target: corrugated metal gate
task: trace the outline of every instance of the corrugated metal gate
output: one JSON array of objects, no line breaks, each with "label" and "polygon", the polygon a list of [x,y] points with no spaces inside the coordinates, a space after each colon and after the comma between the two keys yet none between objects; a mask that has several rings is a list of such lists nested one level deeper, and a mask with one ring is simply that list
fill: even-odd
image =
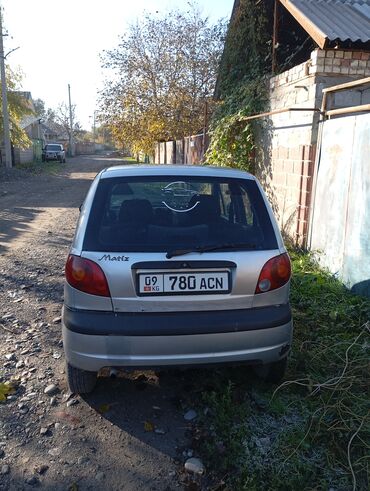
[{"label": "corrugated metal gate", "polygon": [[328,120],[323,123],[321,153],[316,182],[316,192],[311,227],[311,249],[318,251],[318,257],[321,264],[335,274],[350,288],[357,293],[370,296],[370,113],[365,114],[345,116],[337,119]]}]

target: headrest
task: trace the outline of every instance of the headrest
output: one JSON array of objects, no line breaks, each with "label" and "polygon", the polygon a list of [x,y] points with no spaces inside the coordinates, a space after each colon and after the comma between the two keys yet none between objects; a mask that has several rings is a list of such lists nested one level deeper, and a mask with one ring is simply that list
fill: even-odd
[{"label": "headrest", "polygon": [[200,222],[205,223],[213,221],[220,217],[220,213],[221,213],[219,200],[215,196],[211,195],[194,195],[191,199],[189,203],[189,207],[194,206],[198,201],[198,205],[194,208],[193,212],[197,219],[197,221],[202,221]]},{"label": "headrest", "polygon": [[145,199],[134,199],[130,200],[126,200],[122,202],[119,213],[119,221],[122,223],[145,225],[149,224],[152,220],[153,212],[151,203]]}]

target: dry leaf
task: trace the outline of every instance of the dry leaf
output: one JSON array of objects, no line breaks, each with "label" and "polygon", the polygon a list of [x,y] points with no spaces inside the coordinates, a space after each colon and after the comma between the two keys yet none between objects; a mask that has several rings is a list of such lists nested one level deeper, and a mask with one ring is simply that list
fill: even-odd
[{"label": "dry leaf", "polygon": [[2,402],[6,401],[8,395],[9,395],[15,392],[14,388],[12,386],[9,382],[4,382],[6,383],[0,383],[0,402]]},{"label": "dry leaf", "polygon": [[108,412],[111,408],[111,405],[107,404],[103,404],[99,406],[97,410],[100,414],[104,414]]},{"label": "dry leaf", "polygon": [[148,421],[145,421],[144,424],[144,430],[147,432],[153,432],[154,430],[154,424]]}]

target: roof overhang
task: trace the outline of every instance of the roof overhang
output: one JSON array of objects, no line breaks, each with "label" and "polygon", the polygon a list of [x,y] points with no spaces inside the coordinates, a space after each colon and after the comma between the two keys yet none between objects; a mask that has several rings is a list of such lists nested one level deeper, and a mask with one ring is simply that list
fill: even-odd
[{"label": "roof overhang", "polygon": [[290,13],[297,21],[307,32],[322,49],[325,47],[328,41],[328,37],[316,26],[312,22],[309,18],[305,15],[289,0],[279,0],[280,2]]}]

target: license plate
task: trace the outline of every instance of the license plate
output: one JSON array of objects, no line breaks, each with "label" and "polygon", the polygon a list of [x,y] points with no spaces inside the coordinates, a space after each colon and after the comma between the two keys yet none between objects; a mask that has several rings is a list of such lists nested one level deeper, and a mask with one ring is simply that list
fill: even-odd
[{"label": "license plate", "polygon": [[181,272],[157,273],[138,273],[138,294],[142,296],[157,295],[206,294],[230,293],[230,275],[229,271],[218,271],[216,272],[193,272],[185,273]]}]

